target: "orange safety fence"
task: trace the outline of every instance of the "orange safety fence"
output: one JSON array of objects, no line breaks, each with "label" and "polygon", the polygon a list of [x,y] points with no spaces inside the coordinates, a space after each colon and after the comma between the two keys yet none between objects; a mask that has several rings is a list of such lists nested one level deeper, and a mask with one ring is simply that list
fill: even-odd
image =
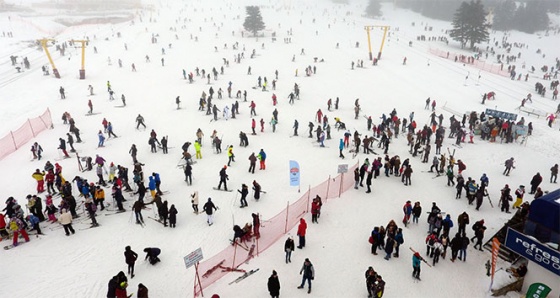
[{"label": "orange safety fence", "polygon": [[0,160],[19,149],[20,148],[33,138],[37,136],[41,132],[53,126],[50,110],[48,108],[43,114],[39,116],[34,118],[30,118],[19,128],[13,131],[11,131],[5,136],[0,139]]},{"label": "orange safety fence", "polygon": [[507,68],[507,67],[502,64],[492,63],[487,62],[483,60],[473,59],[469,62],[468,57],[473,57],[468,55],[456,53],[452,53],[448,51],[439,50],[439,49],[430,48],[429,53],[445,59],[454,60],[461,63],[495,74],[507,77],[511,76]]},{"label": "orange safety fence", "polygon": [[349,168],[347,173],[338,175],[334,178],[330,177],[325,181],[307,191],[297,200],[290,204],[276,215],[268,220],[261,220],[261,226],[259,230],[260,238],[252,237],[252,239],[241,242],[236,242],[210,258],[200,263],[198,267],[198,272],[200,276],[200,285],[195,278],[194,296],[196,297],[206,288],[230,272],[235,271],[239,271],[240,266],[267,249],[280,239],[298,224],[301,217],[310,211],[310,206],[312,199],[319,195],[322,199],[324,204],[330,199],[336,198],[353,186],[354,182],[353,171],[360,164],[356,163],[355,165]]}]

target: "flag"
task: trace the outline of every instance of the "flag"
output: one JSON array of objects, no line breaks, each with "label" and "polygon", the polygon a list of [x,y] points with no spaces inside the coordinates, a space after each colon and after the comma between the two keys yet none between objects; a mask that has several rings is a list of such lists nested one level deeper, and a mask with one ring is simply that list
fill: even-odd
[{"label": "flag", "polygon": [[551,290],[551,288],[541,283],[534,283],[532,284],[531,284],[527,291],[526,296],[526,297],[543,298],[547,297],[547,296]]},{"label": "flag", "polygon": [[299,186],[300,184],[300,170],[298,162],[293,160],[291,160],[289,161],[290,181],[290,186]]},{"label": "flag", "polygon": [[492,252],[491,271],[491,281],[490,288],[491,288],[493,283],[497,260],[500,246],[500,243],[498,239],[497,238],[493,238],[492,243]]}]

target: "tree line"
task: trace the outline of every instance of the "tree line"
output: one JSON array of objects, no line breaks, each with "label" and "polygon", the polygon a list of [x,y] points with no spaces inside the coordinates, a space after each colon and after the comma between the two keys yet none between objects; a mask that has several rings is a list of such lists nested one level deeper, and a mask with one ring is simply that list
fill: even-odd
[{"label": "tree line", "polygon": [[[548,29],[549,25],[549,13],[556,14],[560,14],[560,1],[556,0],[482,0],[478,1],[483,8],[480,12],[490,13],[492,23],[490,28],[502,31],[515,30],[531,33]],[[463,3],[472,6],[472,1],[469,3],[462,0],[422,0],[408,1],[396,1],[397,7],[408,9],[430,18],[447,21],[455,21],[458,13],[467,13]],[[380,2],[383,0],[370,0],[366,8],[365,15],[372,17],[378,17],[382,15]],[[480,18],[474,14],[473,18]]]}]

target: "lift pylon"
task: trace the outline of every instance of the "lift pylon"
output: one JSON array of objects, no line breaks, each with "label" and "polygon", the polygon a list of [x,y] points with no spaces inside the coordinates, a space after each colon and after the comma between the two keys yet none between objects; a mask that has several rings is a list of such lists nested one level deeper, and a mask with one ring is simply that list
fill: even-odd
[{"label": "lift pylon", "polygon": [[56,67],[48,49],[47,44],[49,41],[53,42],[56,40],[52,39],[43,38],[43,39],[38,40],[43,49],[44,50],[51,65],[53,73],[54,74],[56,78],[60,78],[60,75]]},{"label": "lift pylon", "polygon": [[377,59],[380,60],[384,44],[386,38],[387,32],[390,28],[390,26],[380,25],[372,25],[370,26],[365,26],[364,29],[366,30],[367,34],[368,41],[369,57],[370,60],[374,60],[373,59],[371,44],[370,31],[374,28],[382,28],[384,32],[379,52],[378,51]]},{"label": "lift pylon", "polygon": [[81,80],[85,79],[85,48],[88,42],[88,40],[72,40],[73,43],[81,43],[81,68],[79,71],[79,77]]}]

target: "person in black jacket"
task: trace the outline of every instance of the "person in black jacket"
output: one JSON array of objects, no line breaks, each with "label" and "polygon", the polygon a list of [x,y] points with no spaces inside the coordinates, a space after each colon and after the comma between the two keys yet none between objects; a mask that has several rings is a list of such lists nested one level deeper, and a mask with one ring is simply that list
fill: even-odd
[{"label": "person in black jacket", "polygon": [[138,256],[138,254],[133,251],[132,251],[130,246],[126,246],[125,249],[124,255],[125,257],[125,261],[128,266],[128,275],[129,273],[132,279],[134,276],[134,269],[135,261],[137,260]]},{"label": "person in black jacket", "polygon": [[174,205],[175,204],[172,204],[169,210],[169,224],[171,228],[175,228],[176,226],[176,216],[178,212]]},{"label": "person in black jacket", "polygon": [[251,216],[252,216],[253,224],[253,234],[257,239],[260,238],[260,225],[261,227],[259,215],[258,213],[252,213]]},{"label": "person in black jacket", "polygon": [[241,194],[240,202],[241,204],[240,208],[243,208],[248,206],[246,199],[246,198],[248,194],[248,187],[246,184],[242,184],[242,189],[237,191]]},{"label": "person in black jacket", "polygon": [[66,149],[66,142],[63,138],[59,138],[59,142],[60,142],[58,149],[60,149],[64,155],[65,158],[69,158],[70,157],[67,152]]},{"label": "person in black jacket", "polygon": [[254,191],[254,198],[257,202],[260,199],[261,187],[259,183],[255,180],[252,182],[253,186],[252,188]]},{"label": "person in black jacket", "polygon": [[185,180],[187,183],[187,185],[192,185],[192,167],[190,163],[188,161],[187,164],[185,166],[184,172],[185,176]]},{"label": "person in black jacket", "polygon": [[250,161],[250,166],[248,171],[253,174],[254,174],[255,167],[256,165],[257,157],[256,157],[254,152],[249,156],[248,160]]},{"label": "person in black jacket", "polygon": [[117,281],[118,277],[116,275],[112,277],[108,284],[108,287],[107,298],[114,298],[116,297],[115,293],[118,283],[117,285]]},{"label": "person in black jacket", "polygon": [[158,256],[161,252],[162,251],[158,248],[153,247],[148,247],[143,250],[146,254],[145,260],[149,259],[150,264],[154,265],[159,262],[161,261],[158,257]]},{"label": "person in black jacket", "polygon": [[360,179],[360,170],[357,166],[354,171],[354,180],[355,184],[354,185],[354,189],[358,189],[358,187]]},{"label": "person in black jacket", "polygon": [[148,298],[148,288],[141,283],[138,286],[137,294],[137,298]]},{"label": "person in black jacket", "polygon": [[117,287],[118,286],[123,282],[126,282],[127,284],[128,280],[125,273],[122,271],[120,271],[116,276]]},{"label": "person in black jacket", "polygon": [[203,207],[203,210],[206,212],[207,216],[207,222],[210,227],[213,223],[213,212],[218,209],[217,208],[213,203],[211,200],[211,198],[208,198],[208,200]]},{"label": "person in black jacket", "polygon": [[145,207],[145,205],[142,200],[138,200],[133,204],[132,208],[135,214],[136,220],[136,224],[144,224],[143,217],[141,213],[142,209],[146,208]]},{"label": "person in black jacket", "polygon": [[223,182],[224,188],[227,192],[227,182],[225,181],[229,180],[228,176],[226,172],[227,167],[225,164],[224,167],[220,170],[219,174],[220,178],[220,181],[218,186],[218,190],[220,190]]},{"label": "person in black jacket", "polygon": [[74,140],[74,139],[70,133],[65,134],[67,135],[67,143],[70,147],[71,148],[70,152],[76,152],[76,151],[73,146]]},{"label": "person in black jacket", "polygon": [[286,255],[285,254],[285,259],[286,263],[291,263],[291,254],[292,252],[295,248],[295,246],[293,238],[290,236],[285,242],[284,248]]},{"label": "person in black jacket", "polygon": [[169,214],[168,202],[166,201],[164,201],[161,206],[158,207],[158,213],[160,218],[163,222],[164,226],[167,227],[167,221]]},{"label": "person in black jacket", "polygon": [[268,285],[268,290],[272,298],[279,298],[280,284],[277,274],[278,273],[274,270],[273,270],[271,275],[268,280],[267,287]]},{"label": "person in black jacket", "polygon": [[306,258],[302,267],[300,271],[300,276],[303,272],[302,282],[298,289],[300,289],[304,288],[305,281],[307,280],[308,282],[308,293],[310,293],[312,284],[311,282],[314,278],[314,269],[312,264],[308,258]]},{"label": "person in black jacket", "polygon": [[454,262],[457,257],[458,251],[462,248],[463,242],[462,244],[462,239],[460,233],[456,233],[455,237],[451,240],[451,250],[452,254],[451,261]]},{"label": "person in black jacket", "polygon": [[535,175],[534,175],[530,183],[531,185],[531,189],[529,194],[533,194],[535,193],[537,188],[540,184],[542,181],[542,177],[539,172]]},{"label": "person in black jacket", "polygon": [[375,283],[377,279],[377,274],[375,270],[371,266],[366,270],[365,274],[366,282],[366,287],[368,294],[368,298],[374,297],[373,296],[373,295],[375,287]]},{"label": "person in black jacket", "polygon": [[113,191],[114,191],[112,195],[116,202],[118,209],[118,211],[122,211],[121,212],[125,211],[125,210],[122,203],[124,199],[122,192],[116,185],[113,186]]}]

